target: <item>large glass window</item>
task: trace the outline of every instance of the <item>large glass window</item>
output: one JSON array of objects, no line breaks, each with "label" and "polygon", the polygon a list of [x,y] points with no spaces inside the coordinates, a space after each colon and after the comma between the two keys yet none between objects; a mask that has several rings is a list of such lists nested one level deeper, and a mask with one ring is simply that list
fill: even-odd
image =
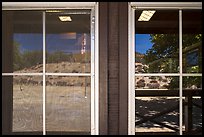
[{"label": "large glass window", "polygon": [[[202,54],[201,50],[202,46],[202,29],[201,10],[192,9],[190,10],[181,10],[174,8],[153,8],[141,7],[137,8],[137,3],[131,7],[130,20],[130,26],[129,74],[129,116],[136,120],[129,119],[129,134],[134,134],[138,135],[143,134],[147,135],[158,134],[202,134],[201,130],[202,128],[202,112],[201,94],[202,88],[201,80],[202,76]],[[134,72],[134,83],[132,76]],[[134,32],[131,28],[135,28]],[[135,95],[134,99],[131,97]]]},{"label": "large glass window", "polygon": [[2,68],[3,80],[10,87],[14,87],[8,89],[7,86],[3,86],[3,92],[8,92],[12,94],[5,94],[5,98],[11,98],[12,104],[11,109],[12,113],[10,124],[12,133],[31,133],[50,134],[54,133],[79,134],[90,134],[94,128],[93,119],[95,120],[95,116],[93,112],[93,106],[90,102],[94,100],[94,77],[90,77],[94,74],[94,39],[90,39],[94,34],[94,28],[93,11],[90,9],[83,9],[77,10],[71,9],[69,10],[24,10],[3,11],[3,17],[2,34],[4,39],[2,44],[2,60],[3,64]]}]

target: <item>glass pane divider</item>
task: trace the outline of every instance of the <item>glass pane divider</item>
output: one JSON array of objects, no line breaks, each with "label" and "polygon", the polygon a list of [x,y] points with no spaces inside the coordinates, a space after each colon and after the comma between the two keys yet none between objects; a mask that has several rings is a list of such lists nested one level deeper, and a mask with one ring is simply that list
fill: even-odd
[{"label": "glass pane divider", "polygon": [[178,73],[142,73],[138,74],[135,74],[135,76],[180,76],[180,74]]},{"label": "glass pane divider", "polygon": [[43,73],[2,73],[2,76],[43,76]]},{"label": "glass pane divider", "polygon": [[43,12],[43,135],[46,135],[46,120],[45,122],[46,118],[46,111],[45,113],[46,107],[46,100],[44,99],[46,99],[45,95],[46,97],[45,91],[46,93],[46,76],[45,78],[46,71],[46,67],[45,69],[46,65],[46,40],[45,35],[46,37],[46,31],[45,27],[46,27],[45,25],[46,21],[45,23],[46,19],[46,14],[47,13]]},{"label": "glass pane divider", "polygon": [[182,79],[183,81],[182,77],[183,69],[182,70],[183,65],[182,62],[183,64],[182,48],[182,41],[183,43],[182,36],[182,10],[179,10],[179,75],[180,73],[179,78],[179,135],[182,135],[183,133],[182,129],[183,121],[183,98],[182,100],[183,94],[183,83]]},{"label": "glass pane divider", "polygon": [[202,76],[202,73],[183,73],[182,76]]},{"label": "glass pane divider", "polygon": [[40,73],[2,73],[2,76],[41,76],[46,75],[47,76],[51,75],[58,76],[91,76],[91,73],[44,73],[46,74]]},{"label": "glass pane divider", "polygon": [[47,73],[44,75],[48,75],[59,76],[91,76],[91,73]]},{"label": "glass pane divider", "polygon": [[140,74],[135,74],[135,76],[181,76],[179,75],[186,76],[202,76],[202,73],[182,73],[184,74],[176,73],[142,73]]}]

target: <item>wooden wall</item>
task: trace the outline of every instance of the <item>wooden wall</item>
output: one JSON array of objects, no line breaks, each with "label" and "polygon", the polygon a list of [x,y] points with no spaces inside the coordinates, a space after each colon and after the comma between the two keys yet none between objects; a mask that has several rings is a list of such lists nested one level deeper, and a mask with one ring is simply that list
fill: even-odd
[{"label": "wooden wall", "polygon": [[[12,108],[13,102],[12,98],[13,94],[12,93],[12,89],[13,87],[9,85],[12,85],[12,78],[11,76],[7,77],[3,77],[2,75],[2,134],[7,134],[7,135],[11,133],[12,125],[11,126],[12,116]],[[2,24],[2,45],[7,45],[8,47],[2,46],[2,57],[7,58],[7,61],[3,60],[3,58],[2,59],[2,73],[5,72],[12,72],[12,66],[13,59],[11,55],[12,51],[12,48],[8,48],[11,47],[12,47],[12,40],[11,42],[12,36],[11,38],[12,28],[10,24],[9,24],[12,20],[12,12],[7,12],[7,16],[6,15],[3,11],[2,13],[2,19],[3,17]],[[7,20],[5,20],[5,18],[6,16],[7,18]],[[3,34],[4,33],[6,34]],[[5,89],[7,90],[4,90]]]},{"label": "wooden wall", "polygon": [[122,2],[101,2],[99,5],[99,59],[100,57],[99,63],[100,75],[99,79],[100,105],[99,113],[100,121],[99,119],[100,127],[100,134],[120,135],[128,133],[128,91],[128,3]]}]

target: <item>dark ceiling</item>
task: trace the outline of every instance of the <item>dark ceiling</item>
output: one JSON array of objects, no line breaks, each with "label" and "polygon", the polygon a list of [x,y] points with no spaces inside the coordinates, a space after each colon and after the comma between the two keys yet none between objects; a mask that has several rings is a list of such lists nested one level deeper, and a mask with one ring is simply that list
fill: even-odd
[{"label": "dark ceiling", "polygon": [[[135,18],[136,20],[136,28],[135,32],[138,33],[144,34],[159,33],[164,33],[162,34],[169,33],[179,33],[179,11],[177,10],[156,10],[155,14],[153,16],[150,20],[151,21],[145,22],[137,21],[137,20],[141,14],[142,10],[136,10]],[[70,15],[73,21],[71,22],[62,22],[58,19],[58,15],[62,13],[46,13],[46,33],[60,33],[71,32],[86,33],[90,33],[90,11],[89,14],[72,14],[75,12],[62,12],[64,13],[62,14]],[[42,16],[43,11],[14,11],[13,14],[13,21],[12,21],[14,28],[14,32],[19,33],[42,33],[43,29],[43,25]],[[200,10],[183,10],[182,13],[183,33],[202,33],[202,11]]]},{"label": "dark ceiling", "polygon": [[[156,11],[150,20],[151,21],[137,21],[142,12],[142,10],[136,10],[135,19],[136,25],[135,29],[136,28],[135,32],[141,34],[146,34],[157,33],[159,34],[164,33],[162,34],[169,33],[179,33],[179,11],[177,10],[156,10]],[[201,10],[183,10],[182,15],[183,29],[183,33],[202,33],[202,14]]]},{"label": "dark ceiling", "polygon": [[[46,29],[46,33],[61,33],[72,32],[85,33],[89,33],[90,31],[90,14],[83,14],[63,13],[46,13],[46,18],[45,22]],[[14,33],[42,33],[43,31],[43,16],[42,11],[15,11],[13,14]],[[72,20],[71,22],[61,22],[58,17],[60,15],[67,15],[71,16]]]}]

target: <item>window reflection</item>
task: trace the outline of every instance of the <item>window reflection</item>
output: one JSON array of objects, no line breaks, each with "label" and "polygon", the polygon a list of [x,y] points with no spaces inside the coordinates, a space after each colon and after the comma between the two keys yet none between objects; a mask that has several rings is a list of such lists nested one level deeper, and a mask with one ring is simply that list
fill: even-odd
[{"label": "window reflection", "polygon": [[[202,73],[202,14],[200,10],[185,10],[182,12],[183,18],[183,30],[182,41],[183,47],[182,51],[183,55],[183,72],[188,73]],[[191,19],[192,18],[194,19]]]},{"label": "window reflection", "polygon": [[[191,116],[185,117],[184,118],[184,123],[192,122],[192,124],[191,125],[186,127],[186,131],[193,130],[191,131],[195,134],[199,134],[202,133],[202,92],[202,77],[196,76],[184,76],[183,79],[183,89],[184,89],[183,93],[184,95],[186,91],[187,96],[185,96],[184,102],[189,104],[187,105],[189,106],[185,105],[185,107],[184,112],[190,115]],[[192,92],[187,92],[190,91]]]},{"label": "window reflection", "polygon": [[167,89],[165,90],[170,89],[178,89],[179,82],[179,78],[178,77],[162,76],[136,76],[135,79],[135,85],[136,89]]},{"label": "window reflection", "polygon": [[142,11],[143,10],[136,10],[136,33],[135,37],[136,41],[135,50],[136,48],[135,55],[135,62],[138,63],[142,63],[142,65],[146,66],[144,70],[138,71],[135,72],[138,73],[169,73],[178,72],[179,68],[178,67],[179,63],[178,61],[179,57],[178,34],[178,11],[176,11],[156,10],[156,11],[149,21],[146,22],[138,21],[138,19]]},{"label": "window reflection", "polygon": [[[160,132],[164,131],[170,133],[179,133],[179,100],[178,98],[180,94],[179,90],[182,84],[183,112],[183,121],[184,125],[183,128],[184,134],[200,134],[202,127],[202,99],[201,95],[202,87],[202,78],[200,73],[202,72],[202,31],[201,10],[182,10],[182,51],[179,51],[179,20],[178,10],[157,10],[148,20],[144,21],[138,20],[143,10],[136,10],[135,19],[136,24],[135,25],[136,30],[135,39],[135,83],[136,115],[136,134],[139,132]],[[174,76],[162,75],[162,73],[179,73],[179,63],[182,63],[182,73],[199,73],[198,75],[184,76],[179,74],[183,79],[181,83],[178,76]],[[161,74],[158,76],[148,76],[148,74],[143,75],[142,73],[154,73]],[[182,53],[182,60],[179,60],[179,52]]]},{"label": "window reflection", "polygon": [[156,133],[160,133],[164,132],[168,134],[177,134],[179,130],[179,106],[178,108],[179,101],[178,97],[179,93],[179,76],[152,76],[144,75],[146,76],[139,75],[145,73],[179,73],[179,38],[178,31],[179,29],[178,10],[156,10],[151,18],[147,21],[138,21],[139,18],[143,10],[136,10],[135,15],[136,22],[135,26],[136,30],[135,39],[135,74],[136,72],[135,81],[135,111],[136,109],[135,116],[136,120],[135,125],[135,129],[136,135],[142,132]]},{"label": "window reflection", "polygon": [[[22,11],[17,11],[13,12],[13,31],[12,29],[13,37],[13,67],[14,71],[27,73],[25,72],[31,72],[33,69],[30,68],[35,67],[42,64],[43,61],[42,56],[43,56],[42,51],[43,46],[42,23],[42,14],[41,12],[31,11],[26,11],[28,12]],[[39,68],[38,72],[42,71],[42,67],[39,67]]]},{"label": "window reflection", "polygon": [[91,84],[90,86],[91,81],[90,77],[79,77],[57,76],[47,76],[46,79],[46,130],[49,131],[54,131],[85,132],[90,132],[91,122],[90,123],[91,117]]},{"label": "window reflection", "polygon": [[42,76],[14,76],[13,81],[13,115],[12,120],[13,120],[12,124],[13,126],[12,128],[13,132],[25,132],[38,131],[42,131],[43,124],[42,123],[42,97],[42,88],[43,90],[42,83]]},{"label": "window reflection", "polygon": [[[60,13],[47,13],[46,16],[46,51],[47,49],[46,56],[46,72],[65,73],[90,73],[91,52],[90,31],[90,15],[88,14],[81,15],[79,14],[71,14],[68,12],[62,12]],[[68,16],[72,18],[72,21],[66,22],[62,22],[58,19],[58,15],[63,15],[61,14]]]},{"label": "window reflection", "polygon": [[179,110],[178,108],[179,100],[178,98],[168,97],[136,97],[135,105],[136,105],[135,121],[136,128],[135,126],[136,135],[140,133],[142,133],[146,132],[146,135],[152,135],[156,133],[160,133],[159,135],[163,133],[169,135],[179,131]]},{"label": "window reflection", "polygon": [[186,76],[184,77],[183,78],[183,88],[186,89],[202,89],[202,77],[196,76]]},{"label": "window reflection", "polygon": [[[91,60],[90,15],[90,10],[83,10],[63,10],[66,12],[54,13],[45,12],[45,19],[43,22],[43,11],[4,11],[3,23],[2,28],[4,28],[2,32],[4,40],[2,44],[3,62],[2,72],[6,73],[12,73],[12,77],[8,74],[3,78],[4,92],[4,97],[12,103],[4,106],[9,105],[10,113],[6,109],[6,113],[11,121],[5,121],[10,123],[12,132],[37,132],[42,133],[43,127],[43,87],[46,86],[46,108],[46,113],[45,117],[46,121],[46,131],[73,132],[91,134],[91,78],[88,76],[66,76],[62,75],[58,76],[53,76],[43,73],[43,57],[46,61],[45,68],[46,72],[55,73],[59,72],[64,73],[91,73]],[[59,20],[58,15],[62,14],[66,14],[71,16],[71,21],[68,22]],[[45,48],[46,57],[43,56],[43,45]],[[43,82],[43,76],[47,77],[44,86]],[[45,27],[45,35],[43,33],[43,27]],[[44,35],[45,37],[45,46],[43,43]],[[19,73],[27,73],[25,74],[17,74]],[[42,23],[45,21],[45,26]]]}]

